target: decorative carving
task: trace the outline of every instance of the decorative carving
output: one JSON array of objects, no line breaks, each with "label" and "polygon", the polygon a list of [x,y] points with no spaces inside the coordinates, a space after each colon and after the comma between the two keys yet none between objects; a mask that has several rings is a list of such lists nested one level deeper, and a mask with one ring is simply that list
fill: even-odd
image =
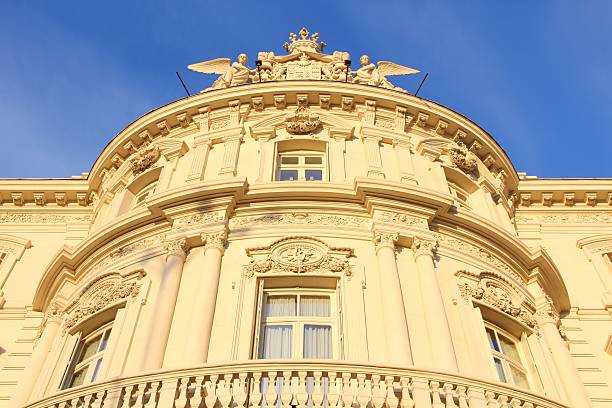
[{"label": "decorative carving", "polygon": [[330,109],[331,103],[331,96],[327,94],[323,94],[319,95],[319,105],[322,109],[326,109],[326,110]]},{"label": "decorative carving", "polygon": [[280,94],[278,95],[274,95],[274,102],[276,109],[280,109],[279,110],[285,109],[286,105],[286,97],[284,94]]},{"label": "decorative carving", "polygon": [[352,111],[354,107],[354,102],[353,97],[345,96],[344,95],[341,99],[341,104],[342,110],[347,111]]},{"label": "decorative carving", "polygon": [[171,129],[167,122],[168,121],[163,120],[157,123],[156,122],[156,126],[160,132],[161,135],[165,135],[164,136],[169,134]]},{"label": "decorative carving", "polygon": [[191,117],[187,112],[183,112],[183,113],[178,114],[177,113],[176,118],[182,128],[187,128],[189,125],[191,121]]},{"label": "decorative carving", "polygon": [[473,141],[469,148],[469,151],[472,152],[476,152],[482,148],[482,146],[477,140]]},{"label": "decorative carving", "polygon": [[386,76],[399,75],[405,75],[418,73],[420,71],[387,61],[380,61],[376,64],[371,63],[369,55],[362,55],[360,58],[361,67],[354,72],[355,76],[353,79],[353,83],[358,83],[383,87],[389,89],[401,89],[394,86],[386,79]]},{"label": "decorative carving", "polygon": [[551,206],[552,204],[553,193],[542,193],[542,201],[544,206]]},{"label": "decorative carving", "polygon": [[239,54],[236,62],[230,64],[230,59],[226,58],[219,58],[189,65],[187,68],[197,72],[209,74],[218,74],[222,75],[218,79],[214,81],[211,87],[205,90],[214,89],[220,89],[247,84],[252,82],[253,75],[258,72],[252,69],[247,66],[248,59],[246,54]]},{"label": "decorative carving", "polygon": [[175,219],[173,223],[173,228],[177,229],[187,227],[195,224],[202,225],[214,223],[223,221],[225,218],[223,212],[213,211],[208,212],[202,212],[195,214],[193,214]]},{"label": "decorative carving", "polygon": [[153,146],[148,142],[144,142],[139,148],[130,159],[129,163],[131,168],[134,175],[138,175],[152,166],[157,162],[161,155],[158,146]]},{"label": "decorative carving", "polygon": [[482,161],[484,166],[488,168],[495,164],[495,159],[489,152],[483,159]]},{"label": "decorative carving", "polygon": [[81,193],[76,193],[77,201],[77,203],[81,206],[87,206],[89,203],[87,197],[87,193],[83,192]]},{"label": "decorative carving", "polygon": [[381,212],[377,219],[382,222],[385,222],[398,224],[412,226],[418,226],[427,228],[428,225],[427,220],[417,217],[406,214],[387,211],[383,211],[385,212]]},{"label": "decorative carving", "polygon": [[285,123],[288,133],[293,134],[309,134],[315,131],[321,124],[321,122],[318,115],[311,114],[308,107],[304,106],[299,106],[296,110],[294,114],[287,115],[285,119]]},{"label": "decorative carving", "polygon": [[22,193],[11,193],[11,197],[14,205],[17,206],[21,206],[24,204],[23,195]]},{"label": "decorative carving", "polygon": [[176,256],[184,259],[189,251],[189,246],[188,246],[185,238],[176,239],[171,241],[166,241],[164,244],[164,248],[167,252],[166,258],[172,256]]},{"label": "decorative carving", "polygon": [[329,225],[338,226],[364,227],[370,221],[366,218],[326,214],[296,213],[289,213],[287,214],[270,214],[254,216],[232,218],[229,223],[230,228],[236,228],[259,225],[298,224]]},{"label": "decorative carving", "polygon": [[69,329],[82,320],[91,315],[114,304],[124,300],[130,297],[137,297],[140,287],[136,281],[127,282],[123,280],[118,276],[108,279],[102,279],[95,283],[82,294],[78,300],[76,306],[71,310],[64,326]]},{"label": "decorative carving", "polygon": [[38,206],[44,206],[46,202],[44,192],[39,192],[37,193],[33,193],[35,204]]},{"label": "decorative carving", "polygon": [[578,213],[546,214],[517,214],[516,219],[517,223],[528,223],[535,222],[540,223],[563,224],[582,224],[587,223],[591,224],[602,223],[612,223],[612,212],[595,212],[591,213]]},{"label": "decorative carving", "polygon": [[[535,308],[527,302],[515,291],[511,289],[500,281],[488,277],[486,273],[481,273],[477,284],[464,283],[459,285],[459,290],[463,299],[473,299],[496,309],[520,321],[528,327],[533,328],[537,325],[534,316]],[[459,273],[470,273],[461,270]]]},{"label": "decorative carving", "polygon": [[201,238],[204,244],[205,248],[212,247],[217,248],[223,251],[225,247],[227,238],[227,233],[224,229],[223,231],[219,231],[212,233],[205,233],[201,234]]},{"label": "decorative carving", "polygon": [[124,245],[117,249],[109,253],[106,257],[99,261],[91,268],[91,272],[97,271],[139,250],[148,249],[158,244],[162,241],[162,235],[158,234],[145,239]]},{"label": "decorative carving", "polygon": [[448,122],[442,121],[444,120],[439,120],[437,124],[436,123],[435,132],[439,135],[444,136],[446,133],[446,129],[447,129],[449,125]]},{"label": "decorative carving", "polygon": [[575,194],[573,193],[564,193],[564,204],[567,206],[574,206],[575,202]]},{"label": "decorative carving", "polygon": [[449,156],[453,165],[457,167],[466,173],[472,173],[477,167],[477,156],[470,152],[467,147],[463,142],[451,142],[449,148]]},{"label": "decorative carving", "polygon": [[411,247],[414,253],[414,257],[415,259],[423,255],[428,256],[434,258],[435,254],[438,247],[438,242],[434,240],[426,239],[415,237],[413,240],[412,247]]},{"label": "decorative carving", "polygon": [[230,125],[230,120],[228,119],[218,119],[210,122],[210,130],[217,130],[229,127]]},{"label": "decorative carving", "polygon": [[253,108],[256,111],[263,111],[265,107],[264,101],[262,96],[258,96],[256,97],[252,97],[251,100]]},{"label": "decorative carving", "polygon": [[586,196],[586,204],[590,206],[596,206],[597,204],[597,193],[587,193]]},{"label": "decorative carving", "polygon": [[384,247],[390,247],[395,250],[395,243],[399,238],[399,234],[391,232],[383,231],[376,231],[376,229],[373,233],[373,241],[377,250]]},{"label": "decorative carving", "polygon": [[520,196],[520,205],[523,206],[530,206],[531,204],[531,193],[521,193]]},{"label": "decorative carving", "polygon": [[534,316],[538,323],[542,325],[542,324],[551,323],[558,326],[559,322],[559,315],[550,296],[544,295],[543,302],[539,304],[536,311]]},{"label": "decorative carving", "polygon": [[82,215],[56,214],[23,213],[0,213],[0,224],[5,223],[39,223],[43,224],[58,223],[83,222],[91,222],[91,215],[87,214]]},{"label": "decorative carving", "polygon": [[315,274],[326,273],[341,273],[347,276],[351,276],[352,272],[348,261],[343,259],[339,259],[329,255],[322,256],[320,253],[318,261],[309,263],[296,261],[292,262],[287,261],[285,262],[269,257],[261,261],[251,261],[244,269],[244,276],[251,277],[256,273],[266,273],[270,272],[277,273],[311,273]]}]

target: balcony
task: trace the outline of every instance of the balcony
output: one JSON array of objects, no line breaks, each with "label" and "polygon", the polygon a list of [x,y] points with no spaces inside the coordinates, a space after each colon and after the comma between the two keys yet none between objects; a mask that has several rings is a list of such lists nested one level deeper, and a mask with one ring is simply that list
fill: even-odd
[{"label": "balcony", "polygon": [[27,405],[28,408],[125,408],[129,407],[160,408],[212,407],[221,408],[275,407],[280,408],[340,408],[344,407],[369,408],[567,408],[567,406],[530,392],[507,386],[459,376],[410,368],[356,364],[334,361],[308,360],[299,362],[283,360],[258,360],[248,362],[200,366],[195,368],[175,370],[162,370],[134,376],[119,378],[63,391]]}]

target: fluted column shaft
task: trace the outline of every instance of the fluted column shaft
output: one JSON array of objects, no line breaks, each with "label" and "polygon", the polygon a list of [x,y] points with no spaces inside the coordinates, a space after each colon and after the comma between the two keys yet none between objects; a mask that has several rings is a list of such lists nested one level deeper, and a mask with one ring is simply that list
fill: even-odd
[{"label": "fluted column shaft", "polygon": [[24,406],[28,401],[32,393],[35,384],[41,372],[46,359],[49,353],[61,322],[59,316],[54,315],[50,316],[45,316],[46,322],[43,331],[37,342],[27,366],[24,371],[13,396],[12,403],[17,407]]},{"label": "fluted column shaft", "polygon": [[375,232],[374,234],[381,286],[385,329],[385,335],[388,348],[388,359],[399,364],[412,364],[412,360],[411,349],[406,318],[401,288],[395,256],[395,248],[394,244],[398,237],[396,233]]},{"label": "fluted column shaft", "polygon": [[413,249],[418,272],[420,287],[424,304],[423,307],[431,346],[433,353],[434,365],[438,368],[450,371],[457,371],[457,364],[451,337],[451,333],[437,276],[434,265],[434,260],[435,242],[415,238],[413,245]]},{"label": "fluted column shaft", "polygon": [[202,234],[202,239],[205,243],[204,252],[204,256],[199,284],[196,290],[196,295],[192,310],[190,322],[190,332],[186,339],[185,355],[184,356],[185,363],[199,364],[207,361],[211,334],[215,311],[221,267],[221,262],[224,250],[226,235],[225,231],[211,234]]},{"label": "fluted column shaft", "polygon": [[545,341],[549,348],[555,365],[560,378],[567,393],[571,406],[577,408],[588,408],[592,407],[591,402],[586,393],[582,380],[579,375],[568,349],[559,332],[557,325],[557,320],[552,314],[545,311],[539,311],[537,314],[539,327],[541,331]]},{"label": "fluted column shaft", "polygon": [[143,354],[141,360],[141,366],[143,370],[157,369],[162,367],[166,347],[169,336],[171,326],[179,289],[183,267],[188,249],[185,238],[166,243],[166,248],[168,252],[166,258],[166,262],[163,269],[159,288],[154,301],[152,317],[146,344],[143,350]]}]

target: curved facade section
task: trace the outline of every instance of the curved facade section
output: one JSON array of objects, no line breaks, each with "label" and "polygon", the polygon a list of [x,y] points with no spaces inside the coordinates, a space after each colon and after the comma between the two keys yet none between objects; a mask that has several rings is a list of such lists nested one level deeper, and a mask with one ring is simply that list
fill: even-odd
[{"label": "curved facade section", "polygon": [[[135,121],[108,144],[75,195],[85,200],[58,206],[64,217],[82,217],[72,232],[38,231],[32,239],[23,228],[15,245],[29,249],[27,239],[54,247],[39,266],[26,315],[41,318],[33,350],[10,385],[13,406],[45,407],[210,406],[329,406],[502,407],[589,407],[592,403],[560,327],[560,317],[571,313],[572,301],[560,270],[546,249],[527,244],[517,233],[515,216],[521,197],[519,178],[506,155],[484,130],[451,110],[394,89],[344,81],[285,80],[256,83],[213,90],[163,106]],[[32,210],[59,211],[34,201]],[[585,240],[580,246],[601,248],[598,240]],[[30,193],[25,191],[19,208],[28,208]]]}]

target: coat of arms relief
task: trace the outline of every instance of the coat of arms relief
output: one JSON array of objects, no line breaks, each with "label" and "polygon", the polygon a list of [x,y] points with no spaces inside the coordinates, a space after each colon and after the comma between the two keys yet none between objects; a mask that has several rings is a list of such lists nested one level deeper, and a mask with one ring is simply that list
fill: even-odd
[{"label": "coat of arms relief", "polygon": [[324,80],[348,82],[368,85],[404,91],[390,83],[386,77],[396,75],[418,74],[418,70],[387,61],[380,61],[376,64],[371,61],[368,55],[361,56],[359,60],[361,67],[354,71],[351,70],[351,62],[349,53],[342,51],[334,51],[330,54],[324,54],[325,43],[319,40],[319,34],[314,32],[311,36],[307,28],[302,28],[297,34],[291,33],[289,37],[290,42],[286,42],[283,46],[289,54],[277,56],[273,51],[259,52],[255,68],[248,67],[248,56],[244,53],[238,54],[237,61],[233,62],[228,58],[218,58],[189,65],[189,69],[203,73],[221,75],[213,83],[211,87],[201,92],[213,89],[220,89],[252,83],[273,81],[296,80]]}]

